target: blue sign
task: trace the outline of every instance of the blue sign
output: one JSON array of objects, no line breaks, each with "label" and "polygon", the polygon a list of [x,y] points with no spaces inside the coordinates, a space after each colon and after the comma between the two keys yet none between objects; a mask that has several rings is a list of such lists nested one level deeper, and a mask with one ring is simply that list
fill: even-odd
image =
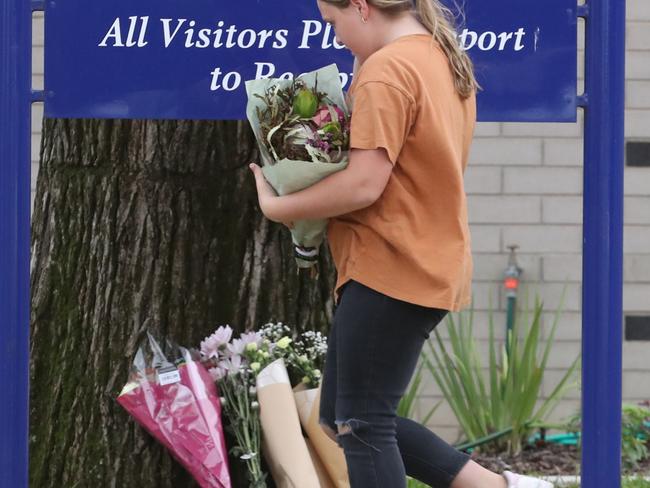
[{"label": "blue sign", "polygon": [[[157,0],[88,2],[81,0],[46,1],[45,46],[45,116],[65,118],[196,119],[245,119],[245,81],[252,78],[292,76],[336,62],[341,72],[344,88],[349,86],[352,75],[352,58],[348,51],[336,42],[333,28],[321,21],[315,1],[277,0],[244,0],[226,5],[218,0]],[[577,16],[575,0],[493,0],[489,2],[473,0],[465,4],[466,21],[458,29],[458,40],[474,60],[477,77],[484,90],[478,96],[478,119],[484,121],[576,121]]]}]

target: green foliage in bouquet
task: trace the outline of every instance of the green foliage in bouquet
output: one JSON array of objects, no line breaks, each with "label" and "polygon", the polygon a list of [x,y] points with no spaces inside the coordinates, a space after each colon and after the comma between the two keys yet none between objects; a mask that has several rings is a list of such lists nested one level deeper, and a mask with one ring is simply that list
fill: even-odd
[{"label": "green foliage in bouquet", "polygon": [[243,370],[226,375],[219,383],[222,399],[223,411],[227,420],[226,429],[237,440],[229,453],[246,464],[250,488],[265,488],[267,475],[262,468],[260,455],[261,433],[259,414],[259,405],[255,397],[255,389],[252,385],[254,375],[248,370]]},{"label": "green foliage in bouquet", "polygon": [[327,350],[327,337],[316,331],[305,331],[299,335],[292,335],[292,330],[281,322],[266,324],[260,331],[265,341],[282,348],[284,352],[281,356],[284,360],[292,386],[302,383],[308,388],[317,388],[320,383]]},{"label": "green foliage in bouquet", "polygon": [[474,338],[473,309],[467,314],[459,313],[457,322],[450,313],[447,319],[451,350],[444,344],[439,332],[435,331],[437,348],[432,342],[428,342],[435,365],[427,360],[427,366],[450,405],[468,441],[473,441],[487,437],[496,432],[508,431],[490,444],[495,450],[506,450],[510,453],[518,453],[535,428],[541,426],[568,389],[575,386],[576,382],[571,381],[579,364],[579,357],[575,359],[548,397],[538,406],[543,376],[552,347],[562,304],[557,310],[545,346],[541,339],[541,318],[544,304],[537,298],[531,314],[528,307],[516,319],[512,332],[506,339],[506,344],[500,348],[494,336],[493,313],[489,312],[489,361],[487,379],[484,373],[482,361],[477,351],[477,342]]},{"label": "green foliage in bouquet", "polygon": [[313,87],[309,87],[303,79],[295,78],[289,86],[283,88],[276,84],[269,86],[262,95],[254,92],[253,96],[263,101],[261,105],[256,107],[256,114],[265,146],[276,161],[286,159],[298,161],[315,161],[329,163],[340,163],[345,156],[349,143],[349,117],[344,110],[332,101],[325,92],[319,91],[317,78]]}]

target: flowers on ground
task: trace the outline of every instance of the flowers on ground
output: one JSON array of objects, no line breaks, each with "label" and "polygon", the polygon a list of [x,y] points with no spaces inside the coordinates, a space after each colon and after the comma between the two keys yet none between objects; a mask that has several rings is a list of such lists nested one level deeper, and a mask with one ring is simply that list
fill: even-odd
[{"label": "flowers on ground", "polygon": [[233,338],[233,331],[228,325],[219,327],[216,331],[201,342],[200,349],[203,361],[213,379],[218,385],[227,428],[233,435],[237,443],[230,452],[246,463],[249,480],[252,486],[260,488],[266,486],[266,475],[262,469],[260,456],[261,436],[259,405],[257,400],[256,375],[275,360],[284,359],[293,384],[303,382],[309,387],[317,387],[320,381],[321,371],[327,346],[325,337],[318,332],[308,331],[294,337],[290,328],[279,322],[265,324],[259,331],[243,333],[237,338]]}]

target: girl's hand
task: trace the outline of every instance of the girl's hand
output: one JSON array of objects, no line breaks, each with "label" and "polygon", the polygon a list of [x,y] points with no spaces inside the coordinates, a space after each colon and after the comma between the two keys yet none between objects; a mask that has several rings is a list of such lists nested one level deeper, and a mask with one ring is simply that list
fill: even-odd
[{"label": "girl's hand", "polygon": [[281,223],[290,229],[294,227],[294,222],[281,222],[274,217],[273,212],[273,203],[274,199],[278,198],[273,188],[265,178],[261,169],[257,164],[252,163],[248,166],[252,171],[255,178],[257,192],[258,194],[258,201],[261,209],[265,216],[270,220]]},{"label": "girl's hand", "polygon": [[250,163],[249,167],[252,171],[255,179],[259,205],[263,214],[269,219],[274,221],[271,210],[273,199],[277,198],[275,191],[265,178],[262,171],[261,167],[254,163]]},{"label": "girl's hand", "polygon": [[[251,163],[249,166],[253,173],[255,178],[256,185],[258,196],[258,200],[261,210],[268,219],[274,221],[279,222],[272,213],[274,199],[278,198],[274,190],[265,178],[261,169],[257,164]],[[293,222],[280,222],[290,229],[294,226]]]}]

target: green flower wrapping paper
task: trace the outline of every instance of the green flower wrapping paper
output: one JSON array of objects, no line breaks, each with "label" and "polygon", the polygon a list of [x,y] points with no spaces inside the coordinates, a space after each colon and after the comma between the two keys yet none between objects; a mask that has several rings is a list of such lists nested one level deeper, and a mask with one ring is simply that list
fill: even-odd
[{"label": "green flower wrapping paper", "polygon": [[[285,195],[305,189],[330,175],[347,167],[349,144],[349,110],[346,104],[337,67],[333,64],[302,75],[295,80],[276,79],[272,78],[246,81],[246,88],[248,97],[247,116],[258,142],[263,174],[278,195]],[[298,268],[311,268],[317,263],[319,248],[325,237],[328,219],[295,221],[291,232]],[[299,109],[287,99],[296,87],[296,83],[301,83],[318,96],[320,103],[305,103],[301,100]],[[306,159],[295,159],[283,157],[283,153],[302,154]],[[274,119],[273,127],[269,126],[268,119]]]}]

